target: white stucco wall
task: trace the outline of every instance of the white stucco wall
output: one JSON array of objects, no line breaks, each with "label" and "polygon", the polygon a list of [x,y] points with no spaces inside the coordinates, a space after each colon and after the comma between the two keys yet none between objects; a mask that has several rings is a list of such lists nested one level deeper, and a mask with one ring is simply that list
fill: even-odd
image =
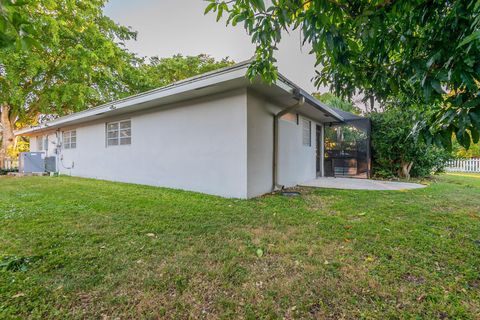
[{"label": "white stucco wall", "polygon": [[[55,155],[55,151],[57,139],[57,134],[53,131],[45,133],[42,133],[41,136],[36,136],[30,137],[30,151],[33,152],[44,152],[46,157],[47,156],[53,156]],[[48,146],[46,150],[43,146],[42,148],[38,148],[37,143],[37,139],[41,137],[46,137],[44,136],[48,137]]]},{"label": "white stucco wall", "polygon": [[[273,143],[273,114],[278,113],[282,108],[266,99],[261,95],[245,88],[237,90],[124,116],[100,120],[76,127],[64,127],[60,131],[76,130],[77,144],[76,149],[62,149],[58,161],[60,173],[77,176],[182,189],[229,197],[244,198],[257,196],[270,192],[272,187]],[[312,121],[312,146],[304,146],[302,140],[302,123],[279,120],[279,184],[288,187],[316,178],[316,123]],[[105,132],[107,122],[131,119],[132,137],[132,145],[106,147]],[[54,155],[57,138],[57,132],[48,132],[49,140],[48,156]],[[36,137],[31,137],[31,151],[37,151]]]},{"label": "white stucco wall", "polygon": [[248,196],[252,197],[264,194],[270,192],[272,187],[272,178],[273,172],[272,168],[273,162],[273,115],[282,109],[267,101],[253,91],[249,90],[247,102],[248,136],[248,146],[247,150],[248,166]]},{"label": "white stucco wall", "polygon": [[[77,176],[182,189],[229,197],[247,198],[247,131],[246,88],[233,91],[178,104],[148,112],[134,114],[105,120],[75,128],[62,128],[62,130],[75,129],[77,134],[77,148],[62,150],[63,159],[59,167],[60,173]],[[131,145],[105,147],[105,122],[131,119],[132,137]],[[32,139],[33,152],[37,143]]]},{"label": "white stucco wall", "polygon": [[[271,191],[272,187],[273,143],[273,114],[279,112],[281,108],[252,91],[248,91],[248,117],[248,152],[248,196],[252,197],[260,195]],[[287,187],[295,186],[299,183],[316,178],[316,122],[312,121],[311,140],[313,145],[304,147],[302,139],[302,124],[279,119],[278,183]]]},{"label": "white stucco wall", "polygon": [[279,121],[279,174],[278,179],[280,184],[287,187],[291,187],[303,182],[316,178],[316,125],[319,123],[312,121],[311,138],[311,146],[304,146],[302,138],[303,137],[302,124],[301,120],[302,115],[298,124],[288,121]]}]

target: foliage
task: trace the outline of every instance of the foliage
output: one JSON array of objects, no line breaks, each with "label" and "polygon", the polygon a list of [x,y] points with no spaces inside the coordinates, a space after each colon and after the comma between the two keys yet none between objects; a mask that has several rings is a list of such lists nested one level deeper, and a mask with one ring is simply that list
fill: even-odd
[{"label": "foliage", "polygon": [[144,64],[139,67],[139,71],[145,79],[144,86],[141,91],[160,87],[191,77],[209,72],[214,70],[232,65],[234,62],[227,58],[218,61],[206,54],[200,54],[196,56],[185,56],[179,54],[166,58],[152,57],[148,64]]},{"label": "foliage", "polygon": [[2,135],[2,146],[0,150],[1,159],[14,144],[13,130],[23,124],[34,122],[41,114],[54,115],[62,115],[75,111],[79,111],[106,101],[121,97],[136,91],[141,80],[135,67],[139,60],[122,46],[122,42],[134,38],[136,34],[126,27],[120,26],[104,15],[102,10],[105,0],[56,1],[48,0],[23,1],[20,11],[28,17],[30,25],[37,31],[35,40],[38,44],[25,51],[22,46],[8,46],[0,49],[0,111]]},{"label": "foliage", "polygon": [[475,144],[471,143],[470,147],[468,150],[463,147],[455,140],[454,139],[453,146],[453,156],[456,158],[480,158],[480,143]]},{"label": "foliage", "polygon": [[340,98],[329,92],[325,92],[327,93],[314,93],[313,96],[320,101],[332,107],[348,112],[358,115],[361,115],[362,113],[361,109],[356,106],[352,103],[344,100],[345,99]]},{"label": "foliage", "polygon": [[28,1],[0,0],[0,48],[16,45],[19,48],[24,50],[28,49],[33,45],[39,45],[34,39],[33,35],[38,32],[30,22],[29,17],[26,10],[24,9]]},{"label": "foliage", "polygon": [[249,77],[260,76],[270,82],[277,78],[274,53],[283,33],[291,29],[302,29],[304,40],[312,45],[318,67],[316,79],[316,85],[330,85],[333,93],[349,97],[360,93],[373,104],[374,99],[384,104],[401,96],[409,104],[438,105],[436,112],[419,124],[417,131],[429,142],[450,146],[451,136],[455,134],[460,144],[468,148],[471,140],[478,143],[480,131],[480,2],[476,0],[450,1],[439,0],[425,1],[410,0],[398,1],[384,0],[334,1],[312,0],[279,0],[271,2],[266,6],[264,0],[237,0],[232,1],[210,0],[205,12],[216,11],[218,21],[225,12],[228,17],[227,23],[234,25],[242,22],[256,47],[256,58],[248,72]]},{"label": "foliage", "polygon": [[18,172],[18,168],[6,169],[1,169],[0,167],[0,176],[2,175],[6,175],[11,172]]},{"label": "foliage", "polygon": [[479,238],[480,176],[441,175],[427,188],[400,192],[321,189],[300,189],[300,197],[266,196],[251,200],[228,199],[176,190],[69,177],[50,177],[0,178],[0,257],[40,257],[23,272],[0,270],[0,319],[87,319],[109,318],[132,319],[152,318],[179,319],[195,318],[296,319],[476,319],[480,308],[479,284],[480,247]]},{"label": "foliage", "polygon": [[432,145],[428,145],[424,141],[416,139],[411,133],[414,123],[411,111],[403,111],[399,109],[391,109],[384,112],[371,114],[372,128],[371,144],[372,144],[373,171],[374,175],[385,177],[391,177],[395,176],[406,177],[425,177],[435,171],[441,171],[445,163],[449,158],[449,153],[442,148]]},{"label": "foliage", "polygon": [[26,51],[10,48],[0,50],[0,56],[2,67],[0,103],[11,106],[11,112],[20,118],[40,114],[63,114],[73,111],[77,111],[129,92],[133,85],[128,78],[136,58],[117,43],[134,38],[135,34],[127,28],[116,24],[102,13],[103,0],[75,1],[61,0],[63,1],[36,0],[28,3],[23,9],[28,11],[33,24],[42,27],[42,35],[36,40],[42,43],[42,47],[36,47]]},{"label": "foliage", "polygon": [[7,150],[7,157],[11,158],[12,159],[17,159],[19,155],[19,153],[24,152],[29,152],[30,148],[29,139],[25,137],[18,137],[13,145],[10,146]]},{"label": "foliage", "polygon": [[368,142],[367,138],[367,133],[364,131],[351,125],[344,124],[342,125],[325,126],[325,143],[326,157],[328,157],[330,151],[338,152],[341,153],[345,152],[347,153],[360,151],[361,152],[365,152],[367,147]]}]

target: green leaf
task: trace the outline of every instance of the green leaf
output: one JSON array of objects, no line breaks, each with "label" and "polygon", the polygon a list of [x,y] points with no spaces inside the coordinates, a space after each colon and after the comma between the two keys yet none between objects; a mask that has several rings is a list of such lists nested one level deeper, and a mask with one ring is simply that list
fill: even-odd
[{"label": "green leaf", "polygon": [[264,254],[263,250],[260,248],[259,247],[256,251],[256,255],[259,257],[262,257]]},{"label": "green leaf", "polygon": [[31,37],[27,36],[20,38],[20,40],[21,46],[23,50],[28,50],[36,45],[38,45],[37,44],[36,40]]},{"label": "green leaf", "polygon": [[476,113],[474,112],[470,112],[469,114],[470,118],[476,127],[480,128],[480,112]]},{"label": "green leaf", "polygon": [[477,30],[468,36],[463,39],[457,47],[458,48],[463,46],[471,42],[476,40],[480,40],[480,30]]},{"label": "green leaf", "polygon": [[432,86],[428,85],[424,85],[423,88],[423,94],[426,101],[430,101],[432,90]]},{"label": "green leaf", "polygon": [[440,82],[437,80],[435,79],[431,81],[431,85],[433,89],[435,89],[436,92],[440,94],[444,94],[445,92],[441,86]]},{"label": "green leaf", "polygon": [[221,5],[220,4],[217,8],[217,14],[216,21],[218,22],[221,18],[223,14],[224,7]]},{"label": "green leaf", "polygon": [[479,130],[476,128],[471,128],[470,131],[473,143],[477,144],[479,142],[480,138]]},{"label": "green leaf", "polygon": [[457,132],[456,133],[457,140],[461,146],[468,150],[470,146],[471,140],[470,134],[463,128],[459,128]]},{"label": "green leaf", "polygon": [[267,9],[265,9],[265,4],[263,0],[251,0],[251,1],[255,8],[263,12]]},{"label": "green leaf", "polygon": [[433,65],[440,55],[440,53],[438,52],[432,56],[427,62],[426,64],[427,68],[429,68]]},{"label": "green leaf", "polygon": [[205,9],[204,14],[208,14],[211,10],[215,9],[217,5],[215,2],[211,2]]}]

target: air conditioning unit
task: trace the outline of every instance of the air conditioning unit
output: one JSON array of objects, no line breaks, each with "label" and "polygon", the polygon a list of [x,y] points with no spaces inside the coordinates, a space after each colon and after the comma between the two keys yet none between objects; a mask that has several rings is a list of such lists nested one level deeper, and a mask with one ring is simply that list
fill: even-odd
[{"label": "air conditioning unit", "polygon": [[41,173],[45,172],[45,152],[21,152],[19,158],[19,173]]},{"label": "air conditioning unit", "polygon": [[52,156],[50,157],[46,157],[45,160],[45,171],[50,173],[54,173],[58,172],[57,167],[57,158],[56,156]]}]

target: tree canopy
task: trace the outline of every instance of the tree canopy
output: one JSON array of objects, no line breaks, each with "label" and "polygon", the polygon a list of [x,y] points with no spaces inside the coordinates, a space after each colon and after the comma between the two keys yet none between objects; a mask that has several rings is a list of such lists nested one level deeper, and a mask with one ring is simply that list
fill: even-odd
[{"label": "tree canopy", "polygon": [[468,150],[458,144],[459,143],[455,140],[453,143],[453,156],[457,158],[480,158],[480,143],[475,144],[471,144],[469,149]]},{"label": "tree canopy", "polygon": [[400,108],[392,108],[382,112],[373,112],[369,115],[372,123],[371,137],[372,151],[372,166],[374,175],[381,177],[401,177],[405,178],[416,177],[422,177],[430,175],[433,171],[441,171],[445,165],[446,161],[450,159],[449,153],[435,145],[429,145],[411,135],[413,127],[412,118],[412,110],[403,110]]},{"label": "tree canopy", "polygon": [[24,2],[20,11],[29,18],[29,22],[36,30],[34,42],[39,45],[32,46],[26,51],[22,46],[14,45],[7,46],[0,49],[0,112],[3,135],[1,154],[5,155],[7,149],[13,142],[13,130],[17,121],[34,118],[40,114],[62,114],[87,108],[98,103],[118,97],[131,92],[136,86],[137,79],[134,67],[138,59],[121,45],[123,41],[135,38],[135,33],[126,27],[120,26],[104,15],[102,10],[105,0],[72,1],[64,0],[37,0]]},{"label": "tree canopy", "polygon": [[21,9],[26,5],[25,1],[5,0],[0,0],[0,48],[13,45],[17,45],[26,48],[34,41],[31,35],[34,31],[28,19],[28,15]]},{"label": "tree canopy", "polygon": [[358,115],[362,114],[362,110],[353,104],[352,102],[346,101],[340,98],[329,92],[325,92],[327,93],[313,93],[313,96],[320,101],[332,107],[348,112]]},{"label": "tree canopy", "polygon": [[232,61],[226,58],[218,61],[208,55],[188,56],[176,55],[170,58],[152,57],[147,64],[144,58],[140,58],[126,49],[123,42],[136,38],[136,33],[126,27],[117,24],[103,14],[103,7],[107,0],[34,0],[24,1],[0,0],[0,129],[1,135],[0,162],[14,145],[13,129],[35,123],[41,117],[51,118],[82,110],[132,94],[138,93],[232,64]]},{"label": "tree canopy", "polygon": [[242,22],[256,47],[256,58],[248,70],[248,77],[260,76],[271,83],[277,76],[275,52],[284,32],[297,28],[302,31],[304,41],[312,46],[317,66],[316,85],[330,85],[332,92],[339,96],[351,98],[355,94],[362,94],[366,100],[388,103],[401,98],[408,104],[421,105],[425,108],[435,107],[429,117],[420,122],[419,132],[430,141],[449,146],[453,132],[460,144],[468,147],[471,140],[478,143],[480,127],[480,0],[451,1],[441,0],[420,1],[416,0],[393,1],[389,0],[330,1],[316,0],[273,0],[268,7],[263,0],[236,0],[230,1],[210,0],[205,12],[216,11],[218,21],[225,13],[228,18],[227,23],[234,25]]},{"label": "tree canopy", "polygon": [[177,54],[172,57],[162,58],[156,57],[156,56],[149,59],[149,63],[142,64],[139,68],[139,73],[144,77],[144,81],[142,91],[163,86],[191,77],[225,67],[232,65],[234,62],[227,58],[222,59],[217,61],[212,57],[206,54],[201,54],[194,56],[184,56],[181,54]]}]

